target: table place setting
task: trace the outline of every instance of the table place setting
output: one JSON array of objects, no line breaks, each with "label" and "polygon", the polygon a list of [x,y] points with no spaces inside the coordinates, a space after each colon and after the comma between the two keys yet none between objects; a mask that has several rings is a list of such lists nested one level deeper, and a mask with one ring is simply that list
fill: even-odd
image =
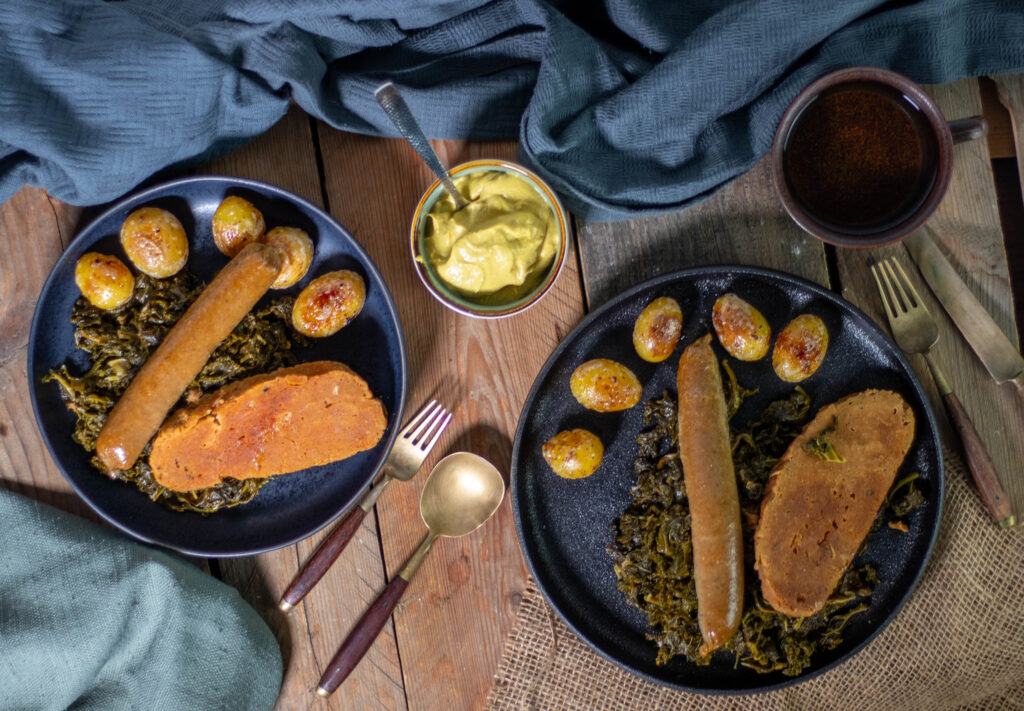
[{"label": "table place setting", "polygon": [[6,83],[0,90],[0,507],[8,524],[0,572],[0,708],[407,709],[745,708],[1017,709],[1024,698],[1024,573],[1017,572],[1024,549],[1024,364],[1019,341],[1024,265],[1024,44],[1024,10],[1008,0],[869,1],[810,12],[792,0],[666,6],[494,0],[412,8],[210,4],[172,10],[148,1],[52,7],[15,3],[0,10]]}]

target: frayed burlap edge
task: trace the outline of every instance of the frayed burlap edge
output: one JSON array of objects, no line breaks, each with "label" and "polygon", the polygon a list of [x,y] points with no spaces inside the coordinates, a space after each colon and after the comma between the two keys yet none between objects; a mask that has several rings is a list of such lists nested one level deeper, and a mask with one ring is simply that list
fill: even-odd
[{"label": "frayed burlap edge", "polygon": [[546,602],[531,578],[528,582],[514,628],[509,637],[487,701],[489,711],[641,708],[701,710],[736,709],[805,709],[832,708],[887,711],[953,709],[1024,709],[1024,525],[1008,530],[998,528],[987,515],[958,455],[948,450],[944,453],[946,464],[946,503],[935,548],[918,588],[892,622],[869,645],[837,668],[793,687],[757,695],[718,697],[678,692],[641,679],[604,660],[573,634]]}]

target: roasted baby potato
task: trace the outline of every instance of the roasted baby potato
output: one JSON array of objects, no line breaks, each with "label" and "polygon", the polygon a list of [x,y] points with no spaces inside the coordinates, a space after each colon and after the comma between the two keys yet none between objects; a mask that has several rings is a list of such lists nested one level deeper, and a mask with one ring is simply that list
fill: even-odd
[{"label": "roasted baby potato", "polygon": [[127,256],[134,266],[144,273],[155,278],[164,278],[172,276],[182,269],[187,261],[189,252],[188,240],[183,227],[180,222],[171,212],[155,207],[142,207],[131,213],[123,223],[120,233],[120,242]]},{"label": "roasted baby potato", "polygon": [[599,438],[589,431],[582,429],[575,429],[560,432],[547,441],[542,448],[542,455],[557,476],[569,479],[577,479],[587,477],[597,469],[602,461],[604,448]]},{"label": "roasted baby potato", "polygon": [[96,307],[105,310],[113,310],[119,308],[128,302],[133,294],[135,279],[129,268],[117,257],[93,252],[89,252],[81,256],[76,264],[74,276],[75,282],[86,299]]},{"label": "roasted baby potato", "polygon": [[674,350],[679,340],[682,329],[682,311],[677,301],[669,297],[660,297],[653,300],[641,313],[635,322],[633,334],[633,344],[637,353],[643,360],[654,363],[665,361]]},{"label": "roasted baby potato", "polygon": [[312,337],[326,337],[336,333],[361,311],[365,300],[365,283],[360,275],[350,270],[341,270],[324,274],[312,281],[301,291],[294,304],[292,314],[293,327],[301,334]]},{"label": "roasted baby potato", "polygon": [[233,257],[248,243],[258,241],[263,237],[265,229],[265,221],[261,212],[246,199],[236,196],[226,196],[215,211],[212,221],[212,231],[215,244],[220,251],[229,257]]},{"label": "roasted baby potato", "polygon": [[280,250],[282,261],[282,266],[280,274],[270,288],[276,289],[282,289],[290,287],[302,279],[308,271],[313,258],[313,242],[305,231],[291,227],[275,227],[265,234],[263,241],[267,244],[276,247]]},{"label": "roasted baby potato", "polygon": [[780,379],[789,382],[800,382],[814,373],[823,361],[828,346],[829,336],[824,322],[818,317],[811,314],[802,314],[793,319],[779,334],[776,340],[772,358],[774,370]]},{"label": "roasted baby potato", "polygon": [[570,378],[570,388],[577,401],[586,408],[600,412],[613,412],[631,408],[638,403],[642,393],[642,386],[634,373],[621,363],[608,359],[595,359],[586,362],[577,367]]},{"label": "roasted baby potato", "polygon": [[714,329],[722,346],[732,357],[745,361],[755,361],[765,356],[770,346],[771,330],[764,316],[755,308],[734,293],[726,293],[717,299],[713,307],[712,319]]}]

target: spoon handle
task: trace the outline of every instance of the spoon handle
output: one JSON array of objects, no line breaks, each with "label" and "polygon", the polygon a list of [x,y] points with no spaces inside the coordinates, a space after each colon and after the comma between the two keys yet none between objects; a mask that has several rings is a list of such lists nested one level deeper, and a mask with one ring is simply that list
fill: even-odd
[{"label": "spoon handle", "polygon": [[408,584],[404,578],[396,576],[387,586],[373,605],[363,616],[334,656],[318,683],[317,693],[322,697],[326,697],[333,693],[354,669],[376,639]]},{"label": "spoon handle", "polygon": [[375,97],[390,119],[442,183],[455,202],[458,210],[468,204],[466,200],[457,189],[448,172],[445,168],[395,85],[388,81],[376,90]]},{"label": "spoon handle", "polygon": [[375,602],[367,611],[349,634],[332,659],[318,684],[317,692],[321,697],[326,697],[333,693],[354,669],[374,642],[405,590],[412,576],[437,536],[431,532],[424,540],[399,574],[393,578]]}]

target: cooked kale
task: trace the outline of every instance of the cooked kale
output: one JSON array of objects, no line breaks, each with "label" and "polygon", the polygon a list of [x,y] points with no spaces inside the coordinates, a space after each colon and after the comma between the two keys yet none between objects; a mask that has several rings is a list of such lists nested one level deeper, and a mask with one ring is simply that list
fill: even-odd
[{"label": "cooked kale", "polygon": [[[653,630],[648,636],[657,646],[656,663],[661,664],[678,654],[699,665],[710,664],[711,656],[700,657],[701,634],[698,626],[696,593],[692,572],[692,547],[689,510],[678,452],[676,399],[668,392],[644,405],[644,430],[638,435],[639,453],[633,465],[637,478],[629,507],[612,525],[613,544],[608,545],[620,588],[630,603],[645,613]],[[789,397],[770,403],[757,421],[732,434],[733,456],[740,498],[746,563],[744,612],[738,632],[724,648],[735,654],[737,664],[762,672],[780,671],[787,675],[798,675],[808,667],[817,649],[833,649],[842,642],[842,631],[851,617],[867,609],[865,602],[878,580],[871,566],[849,567],[821,612],[805,619],[791,618],[772,609],[763,599],[753,563],[753,539],[766,483],[774,466],[809,418],[810,399],[804,390],[797,386]],[[746,395],[727,367],[723,381],[732,414]]]},{"label": "cooked kale", "polygon": [[[170,279],[155,279],[142,274],[137,278],[132,301],[116,311],[103,311],[80,297],[73,306],[71,318],[76,346],[87,353],[91,364],[89,370],[76,377],[63,365],[49,373],[43,380],[56,382],[68,407],[78,418],[71,437],[89,453],[94,452],[96,439],[109,413],[143,363],[202,290],[203,286],[196,277],[184,270]],[[250,312],[214,353],[183,396],[183,402],[193,402],[201,395],[233,381],[297,363],[291,345],[305,343],[304,338],[287,329],[293,299],[286,297],[276,300],[264,308]],[[148,465],[149,445],[132,468],[119,474],[118,478],[133,483],[150,498],[174,510],[208,512],[250,501],[267,479],[227,480],[213,487],[185,493],[169,491],[156,482]],[[101,473],[106,471],[94,455],[91,462]]]},{"label": "cooked kale", "polygon": [[846,461],[844,457],[837,451],[834,445],[831,441],[830,437],[836,430],[838,426],[838,418],[833,416],[831,424],[820,432],[818,435],[808,440],[803,447],[804,451],[817,456],[825,462],[841,463]]}]

